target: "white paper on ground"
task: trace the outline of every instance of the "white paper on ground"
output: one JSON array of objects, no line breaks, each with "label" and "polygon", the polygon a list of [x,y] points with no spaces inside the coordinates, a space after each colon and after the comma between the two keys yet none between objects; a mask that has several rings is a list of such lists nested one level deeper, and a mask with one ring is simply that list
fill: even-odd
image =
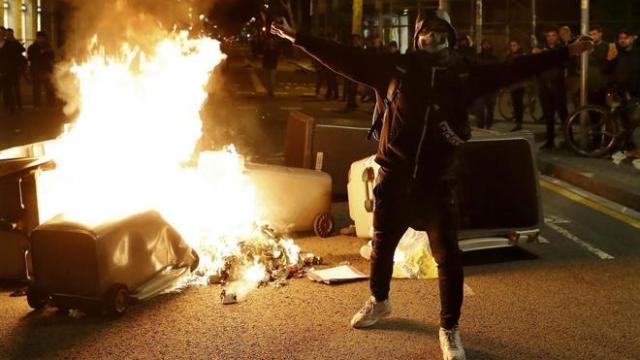
[{"label": "white paper on ground", "polygon": [[353,267],[349,265],[341,265],[336,267],[320,270],[310,270],[308,273],[308,278],[314,281],[321,282],[328,284],[332,284],[344,282],[351,281],[359,280],[368,278],[368,276]]}]

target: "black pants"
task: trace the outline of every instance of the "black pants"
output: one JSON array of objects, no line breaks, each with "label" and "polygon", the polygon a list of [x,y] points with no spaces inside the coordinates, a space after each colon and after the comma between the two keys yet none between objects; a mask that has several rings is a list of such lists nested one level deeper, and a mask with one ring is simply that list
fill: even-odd
[{"label": "black pants", "polygon": [[3,87],[3,95],[5,104],[5,108],[8,113],[14,113],[17,111],[15,110],[22,111],[22,103],[20,85],[20,75],[10,74],[5,76]]},{"label": "black pants", "polygon": [[327,91],[325,97],[328,99],[339,99],[338,82],[337,77],[335,73],[331,72],[329,72],[327,76]]},{"label": "black pants", "polygon": [[479,98],[476,102],[475,107],[475,113],[477,121],[477,126],[482,129],[489,129],[492,127],[494,118],[494,113],[496,102],[496,94],[489,94]]},{"label": "black pants", "polygon": [[320,95],[321,89],[323,85],[327,80],[327,71],[324,67],[322,68],[318,68],[316,71],[316,80],[315,93],[316,95]]},{"label": "black pants", "polygon": [[346,103],[347,101],[346,107],[349,109],[356,108],[357,106],[356,100],[357,94],[358,84],[354,82],[347,79],[346,78],[345,85],[345,89]]},{"label": "black pants", "polygon": [[563,79],[555,82],[541,81],[539,83],[539,95],[544,118],[546,123],[546,145],[553,145],[555,141],[555,115],[557,114],[561,120],[561,124],[564,124],[568,116],[567,107],[567,96]]},{"label": "black pants", "polygon": [[51,74],[38,72],[32,72],[33,97],[34,107],[39,107],[41,104],[41,94],[44,87],[45,94],[48,107],[49,106],[53,106],[55,101],[54,89],[53,84],[51,80]]},{"label": "black pants", "polygon": [[374,189],[375,198],[373,250],[371,257],[371,272],[370,287],[372,293],[379,302],[388,298],[393,268],[393,257],[399,241],[409,226],[427,231],[431,249],[438,267],[441,309],[440,326],[449,329],[458,324],[463,298],[463,271],[462,256],[457,240],[458,212],[455,197],[455,182],[440,180],[412,182],[410,176],[388,173],[381,169],[378,178],[378,182]]},{"label": "black pants", "polygon": [[515,122],[518,126],[522,126],[523,121],[524,107],[524,98],[525,88],[521,87],[522,88],[516,88],[510,91],[511,101],[512,99],[513,110]]}]

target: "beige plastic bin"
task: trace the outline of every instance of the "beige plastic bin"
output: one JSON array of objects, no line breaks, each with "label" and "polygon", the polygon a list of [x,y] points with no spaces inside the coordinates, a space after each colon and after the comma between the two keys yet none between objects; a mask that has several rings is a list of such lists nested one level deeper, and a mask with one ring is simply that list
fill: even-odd
[{"label": "beige plastic bin", "polygon": [[252,181],[256,185],[258,202],[261,207],[261,218],[276,228],[291,231],[306,231],[313,230],[318,236],[325,237],[332,233],[334,226],[334,221],[330,214],[332,198],[332,179],[328,174],[320,171],[272,165],[247,164],[247,172]]}]

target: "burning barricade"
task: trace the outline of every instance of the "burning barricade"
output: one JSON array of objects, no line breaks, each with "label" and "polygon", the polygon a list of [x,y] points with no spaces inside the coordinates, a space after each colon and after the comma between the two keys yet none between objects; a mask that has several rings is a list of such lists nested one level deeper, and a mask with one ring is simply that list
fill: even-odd
[{"label": "burning barricade", "polygon": [[[205,86],[213,68],[223,57],[215,40],[190,38],[186,32],[165,33],[150,53],[125,44],[118,54],[105,54],[94,39],[92,56],[82,64],[72,63],[67,66],[60,86],[67,105],[64,111],[75,116],[75,121],[58,140],[48,145],[46,152],[56,167],[38,174],[38,203],[42,225],[34,233],[30,255],[32,284],[29,294],[29,304],[36,309],[50,300],[63,309],[76,307],[84,301],[101,304],[107,312],[117,315],[125,311],[128,298],[144,299],[167,289],[191,269],[195,277],[181,284],[222,284],[224,304],[241,300],[252,290],[264,284],[284,285],[289,278],[303,276],[306,269],[322,261],[313,255],[301,256],[297,244],[264,224],[271,213],[282,224],[291,213],[297,215],[304,226],[320,228],[328,235],[334,224],[328,213],[331,201],[331,179],[319,172],[295,173],[323,184],[314,198],[317,209],[305,206],[305,211],[275,211],[274,205],[281,201],[276,197],[269,200],[256,190],[256,182],[265,182],[269,172],[258,166],[248,170],[243,159],[231,145],[216,151],[199,151],[196,146],[202,135],[201,108],[207,96]],[[292,191],[291,185],[280,179],[283,191]],[[286,170],[273,171],[286,176]],[[55,266],[62,259],[63,265]]]}]

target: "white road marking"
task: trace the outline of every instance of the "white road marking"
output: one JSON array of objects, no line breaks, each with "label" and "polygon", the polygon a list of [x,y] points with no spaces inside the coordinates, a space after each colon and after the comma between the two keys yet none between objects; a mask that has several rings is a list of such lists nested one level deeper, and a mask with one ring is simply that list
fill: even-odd
[{"label": "white road marking", "polygon": [[597,256],[603,260],[610,260],[615,258],[613,256],[594,246],[582,240],[572,233],[566,229],[555,223],[551,222],[547,223],[547,227],[548,226],[565,237],[570,240]]},{"label": "white road marking", "polygon": [[546,224],[552,223],[555,224],[566,224],[571,223],[571,221],[567,219],[562,218],[554,215],[549,215],[544,218]]},{"label": "white road marking", "polygon": [[465,296],[474,296],[475,294],[475,293],[471,287],[466,283],[464,283],[463,290],[464,297]]},{"label": "white road marking", "polygon": [[550,244],[550,241],[549,240],[542,236],[538,236],[538,242],[542,244]]}]

